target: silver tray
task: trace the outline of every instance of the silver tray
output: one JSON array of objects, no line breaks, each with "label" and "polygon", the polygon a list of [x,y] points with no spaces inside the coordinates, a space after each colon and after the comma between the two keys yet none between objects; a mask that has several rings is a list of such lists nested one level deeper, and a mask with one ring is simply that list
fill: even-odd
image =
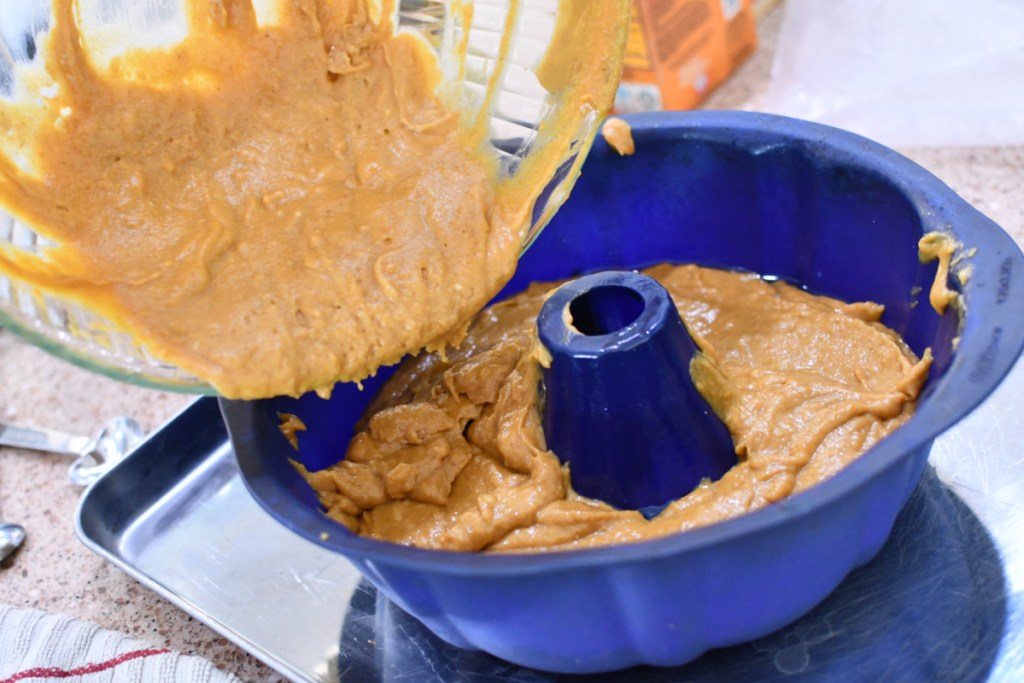
[{"label": "silver tray", "polygon": [[84,493],[77,512],[77,531],[86,546],[293,681],[534,682],[598,680],[620,682],[823,680],[904,681],[1024,681],[1024,361],[1020,363],[993,396],[965,421],[936,441],[924,478],[898,519],[891,538],[875,560],[852,573],[826,601],[792,625],[757,641],[710,653],[685,666],[672,669],[645,668],[592,677],[561,676],[519,668],[481,653],[462,651],[445,644],[375,591],[347,561],[287,531],[252,500],[241,481],[215,399],[201,398],[170,421]]}]

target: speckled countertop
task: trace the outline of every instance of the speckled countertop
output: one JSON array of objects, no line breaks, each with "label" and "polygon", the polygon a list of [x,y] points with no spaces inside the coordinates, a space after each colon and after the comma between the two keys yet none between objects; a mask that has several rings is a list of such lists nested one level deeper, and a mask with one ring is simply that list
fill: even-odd
[{"label": "speckled countertop", "polygon": [[[272,670],[87,550],[74,536],[74,510],[81,491],[67,482],[67,461],[59,457],[0,447],[0,520],[21,523],[27,530],[28,540],[17,554],[0,565],[0,603],[42,609],[86,619],[156,645],[203,656],[245,681],[282,680]],[[150,431],[184,407],[191,398],[129,386],[91,374],[63,362],[0,330],[0,416],[7,421],[90,435],[106,420],[117,415],[131,415]],[[995,148],[922,149],[901,151],[937,175],[969,202],[996,221],[1024,246],[1024,146]],[[781,13],[778,8],[767,15],[761,26],[761,47],[733,78],[712,96],[708,108],[741,108],[766,84]]]}]

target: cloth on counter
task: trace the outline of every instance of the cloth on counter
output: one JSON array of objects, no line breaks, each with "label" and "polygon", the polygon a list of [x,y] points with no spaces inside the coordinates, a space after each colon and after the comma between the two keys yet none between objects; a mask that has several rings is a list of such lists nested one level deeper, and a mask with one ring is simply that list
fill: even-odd
[{"label": "cloth on counter", "polygon": [[0,683],[51,681],[94,683],[122,683],[142,681],[159,681],[163,683],[217,683],[238,682],[238,678],[219,670],[209,661],[197,656],[188,656],[131,639],[125,634],[109,631],[89,622],[32,609],[20,609],[0,604]]}]

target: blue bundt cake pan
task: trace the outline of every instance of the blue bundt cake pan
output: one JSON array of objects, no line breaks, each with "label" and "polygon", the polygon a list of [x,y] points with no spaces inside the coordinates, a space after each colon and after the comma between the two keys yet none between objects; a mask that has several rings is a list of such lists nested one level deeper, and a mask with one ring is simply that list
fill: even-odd
[{"label": "blue bundt cake pan", "polygon": [[[604,269],[636,268],[669,260],[743,269],[796,281],[817,292],[849,300],[874,300],[887,306],[884,319],[919,355],[930,346],[936,360],[914,418],[835,477],[810,490],[756,512],[714,526],[647,542],[597,549],[529,555],[466,554],[415,549],[356,537],[323,515],[312,492],[288,462],[295,457],[313,470],[340,459],[358,418],[386,372],[360,389],[339,385],[329,402],[313,396],[221,404],[244,480],[257,501],[287,528],[353,562],[382,592],[448,642],[485,651],[523,666],[568,673],[609,671],[639,664],[678,665],[710,649],[760,637],[799,617],[830,593],[852,569],[870,560],[882,546],[899,511],[920,478],[933,440],[983,401],[1007,373],[1024,344],[1024,258],[1012,239],[928,172],[888,148],[841,130],[781,117],[733,112],[645,114],[631,117],[637,152],[622,158],[599,139],[569,200],[524,257],[502,297],[538,280],[560,279]],[[935,314],[926,297],[937,266],[918,261],[917,240],[928,231],[946,232],[975,252],[964,260],[973,270],[965,285],[950,277],[950,286],[963,293],[966,314]],[[298,414],[308,426],[297,455],[278,431],[278,411]]]}]

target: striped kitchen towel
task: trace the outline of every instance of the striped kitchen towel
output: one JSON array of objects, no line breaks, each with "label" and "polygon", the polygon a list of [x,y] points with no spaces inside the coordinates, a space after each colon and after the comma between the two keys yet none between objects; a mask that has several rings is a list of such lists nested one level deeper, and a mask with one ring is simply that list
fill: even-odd
[{"label": "striped kitchen towel", "polygon": [[0,683],[53,681],[91,683],[121,683],[151,681],[166,683],[216,683],[239,682],[238,678],[219,670],[209,661],[200,657],[184,655],[136,641],[123,634],[105,630],[94,624],[68,617],[31,609],[22,609],[0,605]]}]

